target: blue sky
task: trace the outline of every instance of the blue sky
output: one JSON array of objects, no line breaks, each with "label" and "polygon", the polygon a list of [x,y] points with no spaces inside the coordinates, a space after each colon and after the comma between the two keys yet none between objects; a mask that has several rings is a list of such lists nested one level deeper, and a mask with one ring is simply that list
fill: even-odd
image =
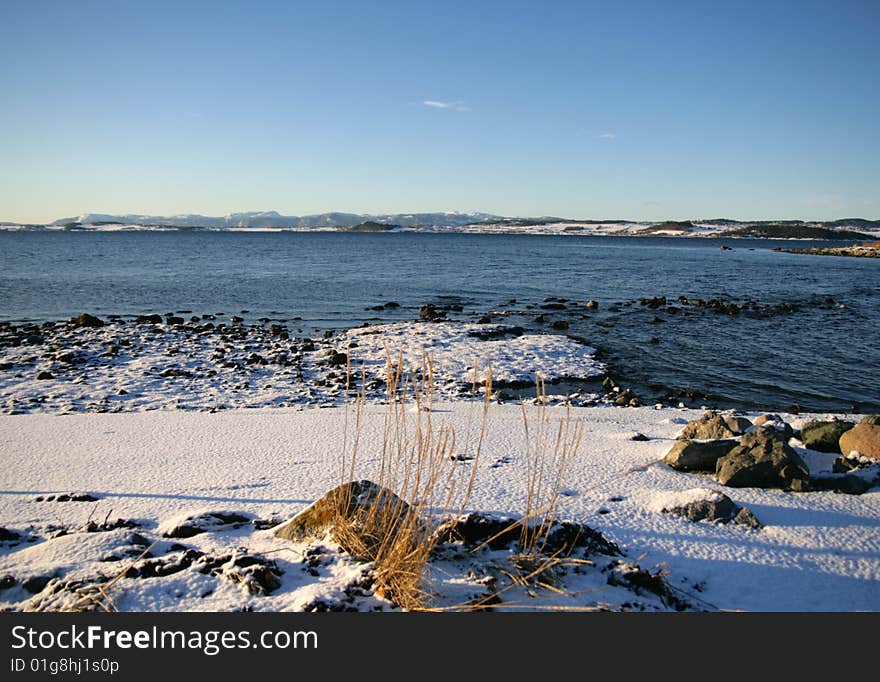
[{"label": "blue sky", "polygon": [[259,2],[57,2],[0,0],[0,219],[39,222],[86,212],[219,215],[245,210],[276,210],[286,213],[476,210],[511,215],[556,215],[585,218],[880,218],[880,1],[716,2],[552,2]]}]

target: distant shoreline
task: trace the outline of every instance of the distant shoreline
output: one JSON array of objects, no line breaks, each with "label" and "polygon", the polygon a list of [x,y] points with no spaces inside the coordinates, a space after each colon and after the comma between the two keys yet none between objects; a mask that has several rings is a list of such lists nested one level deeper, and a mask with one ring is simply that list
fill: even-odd
[{"label": "distant shoreline", "polygon": [[880,243],[875,242],[874,246],[864,244],[841,247],[812,247],[808,249],[779,249],[783,252],[787,253],[813,255],[854,257],[869,258],[880,258]]},{"label": "distant shoreline", "polygon": [[442,234],[455,235],[464,234],[593,237],[652,238],[661,237],[692,239],[727,239],[732,240],[854,242],[876,240],[880,235],[880,228],[875,232],[864,232],[808,226],[775,227],[771,230],[761,227],[697,226],[689,230],[646,225],[642,223],[617,223],[581,224],[559,223],[515,226],[494,223],[457,226],[387,226],[382,228],[363,229],[357,226],[297,227],[226,227],[117,224],[95,225],[26,225],[0,224],[0,232],[21,232],[50,234],[69,233],[116,233],[123,232],[267,234],[282,233],[312,234],[321,233],[348,234]]}]

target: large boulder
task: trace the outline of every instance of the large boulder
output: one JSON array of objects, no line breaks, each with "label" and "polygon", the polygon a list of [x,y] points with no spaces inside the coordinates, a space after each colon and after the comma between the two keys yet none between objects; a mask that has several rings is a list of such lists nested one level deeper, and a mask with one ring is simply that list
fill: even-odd
[{"label": "large boulder", "polygon": [[730,415],[721,415],[711,411],[705,413],[698,419],[689,422],[678,436],[678,440],[710,440],[736,437],[744,432],[753,425],[749,420],[743,417]]},{"label": "large boulder", "polygon": [[850,456],[856,452],[861,456],[880,461],[880,415],[867,416],[856,426],[842,434],[839,440],[840,452],[845,456]]},{"label": "large boulder", "polygon": [[716,477],[721,484],[731,487],[779,488],[796,491],[805,491],[808,487],[809,469],[800,457],[784,440],[784,436],[773,429],[760,428],[743,436],[741,444],[731,450],[729,454],[719,459],[716,465]]},{"label": "large boulder", "polygon": [[812,421],[801,427],[801,439],[805,447],[812,450],[829,453],[841,453],[839,442],[841,436],[847,431],[854,427],[854,423],[846,421]]},{"label": "large boulder", "polygon": [[409,512],[409,505],[390,490],[368,480],[362,480],[345,483],[331,490],[276,529],[274,535],[279,538],[294,541],[301,541],[324,536],[329,532],[335,541],[351,554],[360,558],[373,559],[371,555],[378,545],[401,527],[401,521]]},{"label": "large boulder", "polygon": [[674,469],[682,471],[715,472],[717,460],[726,455],[740,443],[734,439],[723,439],[711,441],[677,440],[664,458],[664,462]]}]

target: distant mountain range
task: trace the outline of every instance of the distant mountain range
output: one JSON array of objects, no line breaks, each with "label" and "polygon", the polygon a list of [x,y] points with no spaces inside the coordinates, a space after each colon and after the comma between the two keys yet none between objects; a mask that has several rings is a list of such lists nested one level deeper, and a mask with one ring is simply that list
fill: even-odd
[{"label": "distant mountain range", "polygon": [[69,230],[151,230],[336,230],[362,232],[405,231],[433,231],[490,232],[627,236],[736,237],[752,238],[857,240],[866,237],[876,238],[880,232],[880,221],[861,218],[847,218],[827,221],[778,220],[744,221],[726,218],[698,219],[686,221],[636,221],[624,219],[582,220],[550,216],[534,217],[510,217],[486,213],[442,212],[426,213],[364,214],[336,212],[298,216],[283,215],[275,211],[233,213],[220,217],[192,214],[165,216],[133,214],[105,214],[91,213],[60,219],[44,225],[27,225],[0,222],[0,229]]},{"label": "distant mountain range", "polygon": [[492,222],[503,217],[482,213],[461,213],[457,212],[402,214],[357,214],[337,212],[299,216],[287,216],[274,211],[233,213],[220,217],[187,214],[174,216],[85,214],[81,216],[57,220],[50,224],[58,226],[71,225],[103,225],[112,224],[201,228],[308,228],[351,227],[368,221],[393,224],[403,227],[434,226],[446,227],[485,222]]}]

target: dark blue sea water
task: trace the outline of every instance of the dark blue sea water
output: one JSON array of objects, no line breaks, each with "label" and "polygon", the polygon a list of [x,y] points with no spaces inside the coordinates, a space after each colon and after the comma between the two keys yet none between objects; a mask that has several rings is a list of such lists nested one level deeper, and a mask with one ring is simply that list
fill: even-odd
[{"label": "dark blue sea water", "polygon": [[[571,324],[566,333],[578,334],[600,348],[615,372],[650,394],[684,388],[720,402],[748,407],[871,411],[880,407],[880,260],[799,255],[771,251],[780,241],[517,235],[425,234],[154,232],[85,233],[0,232],[0,319],[47,321],[87,312],[98,315],[183,311],[245,313],[246,320],[303,318],[290,324],[308,334],[373,321],[415,319],[420,306],[428,302],[461,304],[464,310],[452,318],[474,320],[493,309],[512,313],[495,319],[549,332],[548,322],[565,319]],[[730,316],[683,305],[678,311],[650,310],[633,300],[655,296],[752,300],[764,307],[796,302],[800,310],[775,314],[759,312]],[[578,303],[577,310],[541,311],[545,297],[562,297]],[[366,308],[394,300],[402,307],[375,312]],[[600,302],[599,310],[587,313],[581,304],[590,298]],[[702,396],[684,401],[698,406]],[[545,311],[545,322],[534,322]]]}]

